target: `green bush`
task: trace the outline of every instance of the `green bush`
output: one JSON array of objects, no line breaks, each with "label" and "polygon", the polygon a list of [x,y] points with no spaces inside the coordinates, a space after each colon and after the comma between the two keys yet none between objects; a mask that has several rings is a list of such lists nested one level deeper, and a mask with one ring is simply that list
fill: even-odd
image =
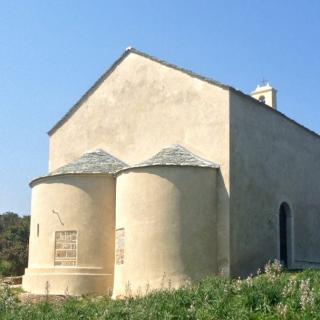
[{"label": "green bush", "polygon": [[8,212],[9,213],[0,214],[0,276],[18,276],[23,274],[24,269],[27,266],[28,256],[29,226],[30,222],[30,216],[20,216],[14,213]]},{"label": "green bush", "polygon": [[6,276],[11,274],[12,266],[12,264],[8,261],[4,260],[0,260],[0,276]]}]

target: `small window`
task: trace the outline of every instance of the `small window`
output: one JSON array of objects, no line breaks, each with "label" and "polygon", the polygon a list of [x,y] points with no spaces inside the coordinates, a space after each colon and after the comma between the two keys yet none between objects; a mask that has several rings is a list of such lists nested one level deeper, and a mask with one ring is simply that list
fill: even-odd
[{"label": "small window", "polygon": [[124,254],[125,236],[125,230],[122,228],[116,230],[116,264],[119,265],[124,264]]},{"label": "small window", "polygon": [[39,224],[37,224],[37,237],[39,237]]},{"label": "small window", "polygon": [[260,98],[258,100],[263,103],[267,102],[266,101],[265,97],[266,96],[262,95],[258,97]]},{"label": "small window", "polygon": [[77,256],[77,231],[55,231],[55,247],[54,266],[76,266]]}]

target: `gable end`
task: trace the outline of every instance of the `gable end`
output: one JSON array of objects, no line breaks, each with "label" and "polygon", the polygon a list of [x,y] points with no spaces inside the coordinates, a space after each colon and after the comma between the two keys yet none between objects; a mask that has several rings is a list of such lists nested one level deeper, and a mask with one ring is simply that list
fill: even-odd
[{"label": "gable end", "polygon": [[95,90],[117,67],[130,53],[134,53],[148,59],[184,73],[190,76],[209,83],[220,87],[224,89],[230,89],[231,87],[209,78],[202,76],[191,71],[183,68],[178,67],[177,65],[171,64],[163,60],[158,59],[152,56],[142,52],[136,49],[129,47],[111,66],[85,93],[57,123],[47,132],[50,137],[60,126],[64,124],[64,122],[68,120],[81,105]]}]

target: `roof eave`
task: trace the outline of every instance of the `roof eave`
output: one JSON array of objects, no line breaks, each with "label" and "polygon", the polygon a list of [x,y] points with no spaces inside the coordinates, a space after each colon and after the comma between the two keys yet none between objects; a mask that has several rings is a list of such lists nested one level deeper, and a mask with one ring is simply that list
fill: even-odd
[{"label": "roof eave", "polygon": [[41,181],[53,178],[65,176],[77,176],[82,175],[80,176],[89,175],[100,175],[116,177],[116,172],[109,172],[111,173],[103,172],[71,172],[69,173],[50,174],[34,178],[34,179],[29,182],[29,187],[31,187],[31,188],[36,184]]},{"label": "roof eave", "polygon": [[216,164],[210,165],[200,165],[180,164],[149,164],[147,165],[136,165],[123,168],[115,172],[115,176],[117,176],[124,172],[131,170],[148,168],[157,167],[187,167],[194,168],[213,169],[220,169],[220,166]]},{"label": "roof eave", "polygon": [[50,136],[62,125],[69,119],[80,106],[91,94],[116,68],[124,59],[128,56],[132,49],[127,49],[107,70],[107,71],[102,74],[98,79],[71,108],[50,130],[46,133]]},{"label": "roof eave", "polygon": [[295,125],[299,127],[310,134],[317,137],[318,138],[320,138],[320,135],[314,131],[304,126],[298,122],[294,120],[278,110],[271,107],[253,97],[243,92],[232,87],[229,87],[230,91],[254,102],[267,110],[276,114],[277,114]]}]

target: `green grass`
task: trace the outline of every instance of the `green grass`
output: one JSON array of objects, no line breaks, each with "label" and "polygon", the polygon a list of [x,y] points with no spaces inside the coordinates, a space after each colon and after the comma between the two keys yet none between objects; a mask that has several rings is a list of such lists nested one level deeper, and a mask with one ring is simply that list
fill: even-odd
[{"label": "green grass", "polygon": [[15,293],[3,286],[0,292],[0,320],[18,320],[57,319],[61,320],[68,319],[135,319],[139,320],[150,319],[231,319],[239,320],[244,319],[320,319],[320,271],[308,270],[297,273],[280,272],[277,266],[269,265],[264,274],[242,280],[231,280],[215,277],[205,279],[196,285],[190,286],[177,290],[169,289],[150,293],[144,297],[129,298],[122,300],[112,300],[107,297],[94,297],[68,298],[64,301],[55,303],[43,302],[35,304],[23,304],[18,301]]}]

